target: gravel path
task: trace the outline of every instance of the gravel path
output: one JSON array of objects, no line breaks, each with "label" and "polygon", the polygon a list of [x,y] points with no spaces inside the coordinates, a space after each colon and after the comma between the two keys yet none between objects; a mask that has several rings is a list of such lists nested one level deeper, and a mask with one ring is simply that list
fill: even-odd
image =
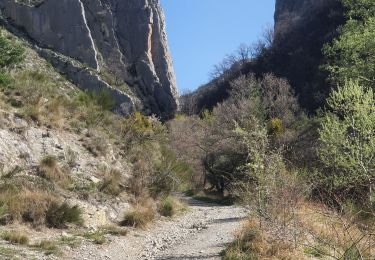
[{"label": "gravel path", "polygon": [[92,260],[112,259],[117,260],[129,259],[133,260],[140,259],[220,259],[220,253],[234,238],[234,232],[240,228],[242,220],[246,217],[247,213],[245,209],[234,206],[220,206],[197,201],[192,199],[187,199],[190,206],[189,211],[184,215],[178,218],[171,220],[161,220],[148,230],[142,231],[134,231],[125,237],[112,237],[110,244],[99,246],[85,242],[77,249],[66,253],[67,259]]}]

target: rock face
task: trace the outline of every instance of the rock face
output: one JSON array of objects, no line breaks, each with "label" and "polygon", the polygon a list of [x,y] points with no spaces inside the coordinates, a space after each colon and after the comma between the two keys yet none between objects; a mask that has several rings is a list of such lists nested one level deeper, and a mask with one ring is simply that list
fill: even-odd
[{"label": "rock face", "polygon": [[21,33],[35,44],[40,53],[46,58],[59,70],[64,73],[75,83],[86,89],[98,91],[105,89],[109,90],[114,96],[119,108],[126,114],[137,108],[149,114],[154,113],[160,115],[172,113],[177,109],[177,98],[176,81],[168,48],[165,27],[165,20],[158,0],[12,0],[0,0],[0,7],[3,23],[9,29]]},{"label": "rock face", "polygon": [[331,87],[326,80],[328,75],[319,68],[325,62],[322,50],[324,44],[330,43],[335,36],[337,36],[339,26],[345,22],[343,8],[340,1],[334,0],[276,0],[275,21],[275,25],[274,29],[275,33],[273,54],[269,62],[271,68],[268,69],[279,76],[288,78],[299,97],[301,105],[306,109],[311,112],[323,105]]}]

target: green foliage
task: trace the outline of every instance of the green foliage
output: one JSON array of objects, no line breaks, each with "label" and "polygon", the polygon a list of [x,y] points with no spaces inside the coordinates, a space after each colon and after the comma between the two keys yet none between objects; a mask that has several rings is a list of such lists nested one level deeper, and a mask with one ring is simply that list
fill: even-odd
[{"label": "green foliage", "polygon": [[158,211],[160,214],[161,215],[167,217],[172,217],[178,213],[185,210],[186,209],[184,204],[180,201],[175,198],[168,196],[169,197],[164,197],[159,203],[158,207]]},{"label": "green foliage", "polygon": [[285,131],[282,120],[281,120],[277,118],[274,118],[270,120],[267,126],[268,134],[276,138],[281,137],[284,133]]},{"label": "green foliage", "polygon": [[0,88],[2,87],[7,88],[11,88],[12,86],[13,81],[11,77],[5,71],[5,69],[12,66],[17,64],[23,60],[24,58],[24,48],[18,43],[16,43],[5,36],[3,31],[0,31]]},{"label": "green foliage", "polygon": [[12,86],[13,81],[10,76],[4,73],[0,73],[0,87],[9,88],[13,87]]},{"label": "green foliage", "polygon": [[122,121],[121,129],[122,135],[127,143],[129,148],[144,144],[148,145],[152,142],[165,142],[165,132],[166,134],[165,128],[157,119],[153,118],[149,118],[145,116],[138,112],[131,115],[126,119]]},{"label": "green foliage", "polygon": [[5,68],[16,64],[22,61],[24,57],[24,49],[20,44],[6,38],[3,32],[0,32],[0,69],[4,69]]},{"label": "green foliage", "polygon": [[167,217],[171,217],[176,214],[176,210],[175,208],[174,201],[170,198],[165,198],[160,202],[159,209],[158,209],[160,214],[163,216]]},{"label": "green foliage", "polygon": [[110,93],[107,91],[102,91],[98,93],[93,91],[94,92],[84,92],[82,91],[77,94],[76,99],[79,103],[85,106],[95,105],[100,107],[104,110],[111,110],[115,107],[115,103],[112,98]]},{"label": "green foliage", "polygon": [[176,190],[184,184],[190,181],[191,175],[191,171],[188,165],[184,162],[177,159],[175,153],[171,150],[163,146],[160,151],[160,156],[159,160],[155,163],[155,169],[154,173],[149,177],[151,178],[150,185],[150,191],[152,196],[155,197],[162,195],[167,195]]},{"label": "green foliage", "polygon": [[368,190],[371,186],[375,177],[375,161],[374,157],[375,151],[375,97],[372,89],[367,89],[359,85],[358,82],[348,81],[345,85],[332,92],[327,102],[328,107],[322,119],[319,135],[320,146],[318,150],[318,155],[320,159],[327,168],[325,176],[326,183],[330,189],[343,190],[351,190],[356,189],[363,190],[364,186]]},{"label": "green foliage", "polygon": [[329,45],[325,45],[323,51],[329,62],[323,68],[329,72],[332,79],[336,82],[342,84],[348,79],[359,80],[360,84],[367,86],[373,86],[375,82],[375,68],[373,64],[375,64],[375,5],[373,0],[342,0],[347,10],[348,21],[341,29],[340,36]]},{"label": "green foliage", "polygon": [[347,11],[346,16],[352,19],[360,20],[364,20],[375,16],[375,2],[371,0],[341,0],[343,4]]},{"label": "green foliage", "polygon": [[73,223],[78,224],[82,223],[82,210],[76,205],[71,207],[67,203],[59,204],[55,202],[53,202],[49,207],[46,214],[46,220],[47,224],[49,227],[58,228],[65,228],[67,223]]}]

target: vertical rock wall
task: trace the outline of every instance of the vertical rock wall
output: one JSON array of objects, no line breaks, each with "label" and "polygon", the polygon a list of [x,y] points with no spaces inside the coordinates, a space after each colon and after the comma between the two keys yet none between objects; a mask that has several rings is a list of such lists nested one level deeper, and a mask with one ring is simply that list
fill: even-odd
[{"label": "vertical rock wall", "polygon": [[[61,72],[65,73],[76,83],[86,89],[100,90],[106,88],[116,92],[116,96],[122,93],[126,98],[117,103],[124,106],[121,102],[125,100],[140,100],[141,108],[145,113],[163,115],[173,113],[177,108],[177,92],[175,76],[168,48],[164,16],[158,0],[41,0],[37,1],[23,0],[0,0],[0,8],[3,23],[10,29],[19,31],[27,36]],[[130,86],[130,92],[119,87],[121,84]],[[129,105],[125,105],[130,110]]]}]

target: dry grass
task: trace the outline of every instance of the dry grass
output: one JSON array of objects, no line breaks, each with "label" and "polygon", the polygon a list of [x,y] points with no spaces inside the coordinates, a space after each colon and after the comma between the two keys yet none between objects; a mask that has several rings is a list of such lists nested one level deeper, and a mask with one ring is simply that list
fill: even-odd
[{"label": "dry grass", "polygon": [[9,216],[9,221],[13,221],[16,220],[21,221],[30,222],[34,225],[39,225],[44,224],[47,211],[51,203],[55,198],[50,194],[46,192],[42,191],[27,191],[29,190],[19,191],[11,189],[0,191],[0,204],[5,208],[4,213]]},{"label": "dry grass", "polygon": [[31,246],[35,248],[36,249],[42,251],[46,254],[44,255],[52,255],[61,256],[62,254],[62,252],[60,248],[58,243],[55,241],[45,240],[43,240],[34,245]]},{"label": "dry grass", "polygon": [[295,249],[292,244],[281,240],[275,240],[266,232],[261,227],[260,222],[254,218],[250,218],[244,225],[243,227],[237,235],[235,240],[222,254],[224,260],[231,260],[254,259],[304,259],[303,255],[296,250]]},{"label": "dry grass", "polygon": [[99,188],[100,191],[106,194],[114,196],[118,196],[124,189],[124,179],[123,175],[119,170],[115,169],[109,169],[111,170],[105,172],[103,178],[104,176],[104,178]]},{"label": "dry grass", "polygon": [[326,257],[330,257],[334,259],[373,259],[375,256],[375,225],[365,227],[353,219],[353,216],[343,216],[322,205],[308,203],[304,203],[298,210],[298,218],[304,231],[310,239],[304,243],[310,248],[316,249],[319,251]]},{"label": "dry grass", "polygon": [[39,166],[39,172],[40,176],[46,179],[55,183],[62,188],[67,189],[71,188],[73,184],[73,180],[69,174],[68,169],[61,169],[58,164],[56,157],[48,155],[41,159]]},{"label": "dry grass", "polygon": [[29,243],[29,239],[26,235],[19,232],[6,232],[1,235],[1,238],[13,244],[27,245]]},{"label": "dry grass", "polygon": [[311,257],[326,259],[346,259],[350,260],[359,259],[374,259],[375,255],[375,225],[365,227],[350,217],[342,215],[321,204],[305,201],[295,204],[292,216],[287,206],[282,212],[281,207],[273,211],[274,214],[278,213],[280,215],[267,220],[259,218],[251,218],[244,226],[238,235],[236,240],[224,253],[224,259],[305,259]]},{"label": "dry grass", "polygon": [[156,215],[155,211],[151,205],[137,205],[137,206],[132,209],[132,210],[125,212],[123,220],[120,225],[127,226],[128,226],[136,228],[143,228],[147,227],[148,224],[154,221]]}]

